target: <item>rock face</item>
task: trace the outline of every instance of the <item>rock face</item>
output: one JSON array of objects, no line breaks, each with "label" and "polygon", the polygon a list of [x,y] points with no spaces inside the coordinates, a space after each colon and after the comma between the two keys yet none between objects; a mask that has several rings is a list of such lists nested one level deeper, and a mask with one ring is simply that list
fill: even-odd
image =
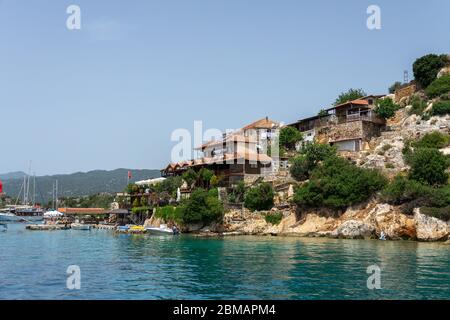
[{"label": "rock face", "polygon": [[421,241],[435,241],[447,239],[449,235],[449,228],[447,223],[436,218],[427,216],[420,213],[420,209],[414,209],[414,219],[417,232],[417,239]]},{"label": "rock face", "polygon": [[375,230],[374,226],[357,220],[350,220],[343,223],[336,229],[331,233],[332,237],[352,239],[370,238],[375,235]]}]

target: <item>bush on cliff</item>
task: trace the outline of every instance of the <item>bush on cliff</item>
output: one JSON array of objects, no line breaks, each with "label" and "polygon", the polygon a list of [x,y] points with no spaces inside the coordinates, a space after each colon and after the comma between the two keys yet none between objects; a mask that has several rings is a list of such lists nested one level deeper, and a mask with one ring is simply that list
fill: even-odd
[{"label": "bush on cliff", "polygon": [[423,100],[418,96],[413,96],[413,98],[411,100],[411,107],[408,112],[411,116],[413,114],[418,115],[422,115],[427,106],[427,102]]},{"label": "bush on cliff", "polygon": [[413,71],[415,79],[420,84],[422,88],[425,88],[431,84],[436,77],[441,68],[445,66],[445,59],[443,55],[429,54],[417,59],[413,64]]},{"label": "bush on cliff", "polygon": [[446,207],[439,208],[433,207],[422,207],[420,211],[424,214],[428,216],[434,217],[441,220],[446,221],[450,221],[450,205]]},{"label": "bush on cliff", "polygon": [[435,103],[434,103],[431,111],[431,115],[434,116],[441,116],[445,115],[450,114],[450,101],[440,101]]},{"label": "bush on cliff", "polygon": [[274,203],[274,192],[272,186],[268,183],[262,183],[248,190],[245,195],[244,206],[249,209],[253,211],[258,210],[258,211],[263,210],[269,210],[273,207]]},{"label": "bush on cliff", "polygon": [[336,155],[336,148],[327,144],[311,143],[306,143],[301,150],[299,155],[295,157],[291,160],[290,172],[293,178],[299,181],[305,180],[309,178],[310,174],[317,166],[320,162],[325,160]]},{"label": "bush on cliff", "polygon": [[283,215],[281,212],[275,211],[277,212],[270,212],[265,215],[265,221],[270,224],[274,225],[278,225],[281,221],[283,217]]},{"label": "bush on cliff", "polygon": [[415,150],[410,159],[411,167],[409,178],[429,185],[442,185],[447,183],[448,179],[448,174],[446,171],[449,165],[449,161],[447,157],[438,150],[433,148],[420,148]]},{"label": "bush on cliff", "polygon": [[294,197],[294,201],[298,206],[318,207],[323,206],[338,209],[342,209],[351,205],[365,201],[376,192],[384,187],[386,183],[386,178],[377,171],[357,167],[345,159],[337,157],[330,157],[324,161],[313,170],[309,181],[296,189]]},{"label": "bush on cliff", "polygon": [[382,190],[381,195],[381,199],[386,202],[391,204],[398,205],[417,199],[423,196],[429,196],[433,190],[428,186],[424,185],[417,181],[411,180],[404,176],[398,175]]},{"label": "bush on cliff", "polygon": [[412,142],[412,146],[415,148],[431,148],[440,149],[445,147],[449,145],[450,141],[450,136],[446,134],[441,133],[438,131],[433,131],[433,132],[425,134],[422,138],[414,142]]},{"label": "bush on cliff", "polygon": [[439,97],[439,96],[450,92],[450,75],[445,75],[433,81],[425,90],[428,97],[431,98]]}]

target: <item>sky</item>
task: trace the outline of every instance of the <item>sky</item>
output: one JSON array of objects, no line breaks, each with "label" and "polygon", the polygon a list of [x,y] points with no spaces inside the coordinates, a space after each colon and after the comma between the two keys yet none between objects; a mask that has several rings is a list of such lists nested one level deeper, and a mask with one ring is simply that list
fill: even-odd
[{"label": "sky", "polygon": [[[258,0],[197,0],[131,1],[95,0],[47,1],[0,0],[0,173],[27,169],[30,160],[37,175],[68,173],[98,169],[132,168],[161,169],[170,161],[172,149],[177,142],[170,141],[174,129],[185,128],[192,131],[196,120],[203,121],[203,128],[234,129],[266,116],[274,120],[291,123],[301,118],[314,115],[322,108],[330,105],[339,93],[350,88],[363,88],[367,93],[384,94],[392,83],[403,80],[403,72],[407,69],[412,78],[412,64],[416,58],[429,53],[450,53],[450,2],[446,0],[417,1],[359,0],[338,1]],[[68,5],[77,4],[81,11],[81,30],[69,30],[66,25]],[[381,8],[381,30],[368,30],[366,23],[368,6],[374,4]]]}]

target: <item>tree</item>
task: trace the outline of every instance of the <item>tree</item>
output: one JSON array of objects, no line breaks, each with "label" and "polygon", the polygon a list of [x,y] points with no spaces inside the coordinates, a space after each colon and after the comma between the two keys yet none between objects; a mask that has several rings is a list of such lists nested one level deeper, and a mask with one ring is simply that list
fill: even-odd
[{"label": "tree", "polygon": [[295,179],[300,181],[308,179],[311,172],[317,167],[318,163],[336,155],[336,148],[327,144],[307,143],[301,150],[299,155],[295,157],[291,160],[290,173]]},{"label": "tree", "polygon": [[367,96],[366,92],[362,89],[350,89],[346,92],[344,92],[339,95],[334,104],[335,106],[346,102],[358,99],[362,97]]},{"label": "tree", "polygon": [[399,105],[395,104],[391,98],[384,98],[386,99],[381,99],[377,101],[377,105],[374,110],[375,113],[380,117],[384,119],[388,119],[393,117],[394,116],[396,111],[400,108]]},{"label": "tree", "polygon": [[214,175],[214,172],[206,168],[202,168],[198,173],[198,177],[200,181],[201,179],[202,185],[203,187],[208,188],[210,183],[210,181]]},{"label": "tree", "polygon": [[448,175],[446,171],[449,165],[449,159],[437,149],[431,148],[419,148],[415,150],[411,157],[411,165],[410,178],[419,182],[431,185],[441,185],[447,183],[448,179]]},{"label": "tree", "polygon": [[185,172],[183,173],[182,177],[186,182],[189,187],[192,187],[199,177],[198,173],[191,168],[190,168]]},{"label": "tree", "polygon": [[413,64],[413,71],[416,81],[420,84],[423,89],[429,86],[437,76],[438,73],[443,66],[444,68],[445,62],[444,57],[434,54],[429,54],[417,59]]},{"label": "tree", "polygon": [[257,186],[249,189],[245,195],[244,203],[245,207],[253,211],[258,210],[269,210],[273,207],[274,203],[274,192],[272,186],[268,183],[263,182]]},{"label": "tree", "polygon": [[400,88],[402,85],[402,83],[398,81],[396,82],[389,87],[389,92],[390,94],[394,94],[396,90]]},{"label": "tree", "polygon": [[287,127],[283,127],[280,131],[280,135],[279,140],[281,146],[284,147],[289,150],[294,150],[297,142],[301,141],[302,140],[302,136],[301,132],[297,129],[293,127],[289,126],[285,126]]},{"label": "tree", "polygon": [[218,220],[223,214],[224,210],[222,203],[217,199],[217,196],[213,196],[209,194],[206,190],[199,188],[194,190],[191,194],[189,199],[185,200],[180,209],[182,213],[182,222],[187,223],[200,222],[207,223]]},{"label": "tree", "polygon": [[382,189],[386,183],[386,178],[377,171],[357,167],[345,159],[335,156],[327,159],[315,168],[311,175],[310,180],[296,189],[294,196],[294,201],[297,205],[311,207],[318,207],[323,206],[338,209],[343,209],[349,206],[366,200],[376,192]]}]

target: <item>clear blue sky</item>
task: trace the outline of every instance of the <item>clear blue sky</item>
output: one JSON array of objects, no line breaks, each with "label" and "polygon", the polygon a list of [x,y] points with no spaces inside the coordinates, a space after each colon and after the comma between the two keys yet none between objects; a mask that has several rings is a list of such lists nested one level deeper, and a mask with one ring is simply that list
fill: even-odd
[{"label": "clear blue sky", "polygon": [[[193,120],[203,120],[206,128],[236,128],[267,115],[275,120],[291,122],[302,117],[316,114],[319,109],[330,104],[340,92],[351,87],[362,88],[371,93],[385,93],[389,85],[403,78],[403,70],[410,70],[415,58],[428,53],[450,53],[450,2],[445,0],[415,1],[356,0],[352,1],[244,0],[93,1],[89,0],[53,1],[0,0],[0,115],[1,127],[0,172],[26,170],[30,158],[38,175],[123,167],[132,168],[162,168],[170,159],[170,151],[174,144],[170,139],[171,131],[177,128],[193,129]],[[66,7],[74,3],[81,7],[82,30],[70,31],[66,28]],[[366,28],[366,9],[371,3],[381,6],[382,30],[371,31]]]}]

